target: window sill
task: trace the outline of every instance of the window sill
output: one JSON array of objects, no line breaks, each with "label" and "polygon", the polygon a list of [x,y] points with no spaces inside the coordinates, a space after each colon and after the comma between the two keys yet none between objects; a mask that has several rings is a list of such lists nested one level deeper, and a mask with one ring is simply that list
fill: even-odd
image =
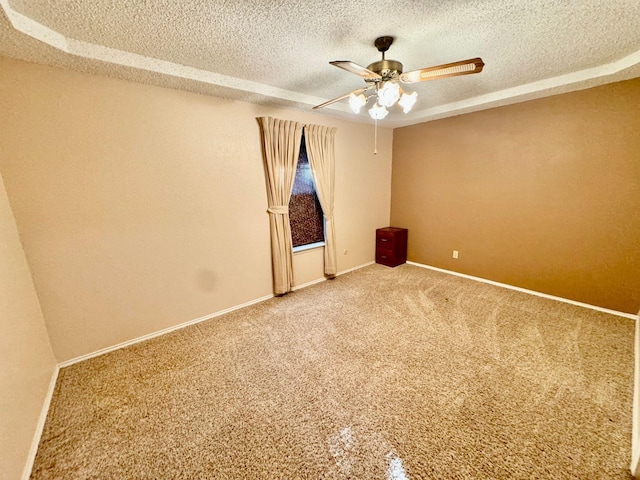
[{"label": "window sill", "polygon": [[322,242],[318,242],[310,244],[293,247],[293,252],[294,254],[314,249],[321,248],[325,246],[325,242],[324,241]]}]

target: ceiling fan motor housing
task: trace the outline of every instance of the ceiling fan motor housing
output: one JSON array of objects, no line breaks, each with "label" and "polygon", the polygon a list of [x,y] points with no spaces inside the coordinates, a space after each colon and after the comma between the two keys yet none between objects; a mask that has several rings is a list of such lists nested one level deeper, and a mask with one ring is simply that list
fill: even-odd
[{"label": "ceiling fan motor housing", "polygon": [[402,73],[403,69],[402,63],[394,60],[383,59],[372,63],[367,67],[367,69],[376,73],[382,77],[382,79],[365,79],[365,81],[370,82],[375,82],[386,81],[395,79]]}]

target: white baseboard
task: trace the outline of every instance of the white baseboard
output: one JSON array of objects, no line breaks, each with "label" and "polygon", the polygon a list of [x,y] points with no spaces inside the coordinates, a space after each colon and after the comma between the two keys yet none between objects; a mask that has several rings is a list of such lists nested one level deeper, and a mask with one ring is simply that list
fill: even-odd
[{"label": "white baseboard", "polygon": [[302,284],[298,285],[292,287],[292,291],[296,291],[307,287],[313,285],[323,282],[327,280],[327,277],[322,277],[324,278],[319,278]]},{"label": "white baseboard", "polygon": [[505,288],[533,295],[540,297],[558,301],[594,310],[635,320],[638,319],[636,315],[604,308],[572,300],[543,293],[519,287],[490,280],[461,273],[410,261],[407,261],[407,263],[415,266],[453,275]]},{"label": "white baseboard", "polygon": [[[295,286],[291,289],[294,291],[316,284],[317,284],[325,281],[329,279],[327,277],[323,277],[305,283],[300,285]],[[338,276],[360,269],[373,264],[376,263],[372,261],[349,269],[338,272],[335,276]]]},{"label": "white baseboard", "polygon": [[47,392],[41,410],[38,420],[27,460],[21,476],[22,480],[27,480],[30,478],[39,445],[54,392],[59,372],[59,367],[56,365],[52,374]]},{"label": "white baseboard", "polygon": [[[148,334],[108,347],[65,361],[59,363],[57,367],[62,368],[123,348],[172,332],[231,312],[275,297],[271,294],[241,304],[176,325]],[[327,280],[323,277],[301,285],[294,287],[293,290],[298,290],[306,287]],[[372,264],[375,262],[369,262],[340,272],[336,275],[341,275],[364,267]]]},{"label": "white baseboard", "polygon": [[58,367],[63,368],[82,361],[92,358],[126,347],[172,332],[216,317],[245,307],[273,298],[273,293],[238,305],[179,324],[148,334],[108,347],[59,363]]},{"label": "white baseboard", "polygon": [[370,262],[365,263],[358,266],[354,267],[341,271],[337,273],[337,276],[352,272],[353,271],[366,267],[375,263],[374,261],[370,261]]}]

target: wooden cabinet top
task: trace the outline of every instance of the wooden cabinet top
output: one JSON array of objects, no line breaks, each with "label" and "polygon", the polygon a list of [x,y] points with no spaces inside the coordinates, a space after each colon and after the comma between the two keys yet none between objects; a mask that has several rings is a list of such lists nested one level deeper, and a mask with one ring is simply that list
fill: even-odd
[{"label": "wooden cabinet top", "polygon": [[380,228],[375,231],[379,231],[392,233],[405,231],[407,230],[406,228],[390,227],[383,227],[385,228]]}]

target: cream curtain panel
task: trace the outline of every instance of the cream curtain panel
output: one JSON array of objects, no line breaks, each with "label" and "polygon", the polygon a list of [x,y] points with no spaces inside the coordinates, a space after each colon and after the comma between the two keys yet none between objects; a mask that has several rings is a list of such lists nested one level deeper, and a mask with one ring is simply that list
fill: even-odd
[{"label": "cream curtain panel", "polygon": [[325,232],[324,265],[325,275],[335,276],[337,272],[337,266],[334,217],[333,213],[334,207],[335,173],[335,151],[334,142],[336,129],[317,125],[308,125],[304,128],[307,153],[319,200],[324,214]]},{"label": "cream curtain panel", "polygon": [[261,128],[263,155],[267,188],[268,209],[270,224],[274,294],[279,295],[284,294],[292,290],[293,284],[293,266],[292,243],[288,206],[291,195],[301,143],[302,132],[304,125],[296,122],[276,119],[269,117],[257,117]]}]

